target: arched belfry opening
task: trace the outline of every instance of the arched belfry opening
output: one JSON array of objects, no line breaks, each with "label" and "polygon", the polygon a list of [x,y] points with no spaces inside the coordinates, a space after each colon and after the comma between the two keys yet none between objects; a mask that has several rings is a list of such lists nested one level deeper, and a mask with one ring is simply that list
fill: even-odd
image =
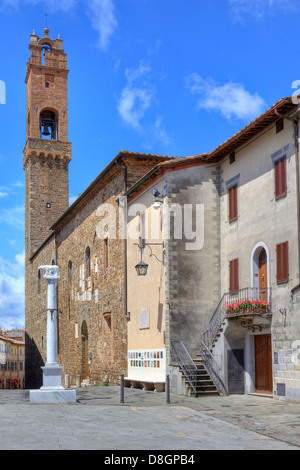
[{"label": "arched belfry opening", "polygon": [[45,110],[40,113],[40,138],[44,139],[53,140],[57,140],[58,138],[58,120],[56,115],[53,111],[49,110]]},{"label": "arched belfry opening", "polygon": [[46,52],[51,52],[52,50],[52,49],[51,45],[47,44],[45,44],[42,46],[41,55],[41,64],[44,65],[45,65],[45,62]]}]

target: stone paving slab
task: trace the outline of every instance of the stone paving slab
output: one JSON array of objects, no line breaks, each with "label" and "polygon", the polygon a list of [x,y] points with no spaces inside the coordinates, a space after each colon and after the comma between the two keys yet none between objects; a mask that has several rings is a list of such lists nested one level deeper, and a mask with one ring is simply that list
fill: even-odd
[{"label": "stone paving slab", "polygon": [[0,390],[0,407],[1,413],[0,450],[91,450],[120,451],[159,451],[242,450],[300,450],[300,403],[246,395],[238,395],[227,397],[188,398],[171,394],[171,403],[167,405],[165,393],[158,393],[134,389],[125,389],[125,397],[124,404],[120,404],[120,387],[89,387],[77,390],[77,403],[55,405],[30,403],[28,391],[14,390]]}]

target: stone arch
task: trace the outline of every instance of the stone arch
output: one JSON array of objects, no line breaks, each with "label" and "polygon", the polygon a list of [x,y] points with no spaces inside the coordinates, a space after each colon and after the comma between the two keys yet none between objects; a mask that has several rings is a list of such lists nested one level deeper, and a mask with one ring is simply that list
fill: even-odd
[{"label": "stone arch", "polygon": [[41,47],[46,46],[50,47],[52,49],[56,49],[56,45],[54,41],[49,38],[46,38],[44,37],[39,39],[37,45]]},{"label": "stone arch", "polygon": [[251,272],[251,288],[254,290],[259,287],[259,280],[258,276],[259,272],[259,260],[262,250],[264,249],[266,254],[267,268],[267,279],[268,295],[269,298],[270,294],[270,288],[271,284],[270,271],[270,254],[268,246],[263,242],[258,242],[254,247],[251,254],[250,266]]},{"label": "stone arch", "polygon": [[40,138],[47,138],[53,140],[58,140],[58,130],[59,114],[57,110],[53,108],[49,107],[45,107],[40,110],[39,118],[40,134]]}]

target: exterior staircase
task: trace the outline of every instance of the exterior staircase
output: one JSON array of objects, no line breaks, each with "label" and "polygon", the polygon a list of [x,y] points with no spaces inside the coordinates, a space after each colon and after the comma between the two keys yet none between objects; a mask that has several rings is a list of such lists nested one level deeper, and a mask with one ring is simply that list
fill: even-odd
[{"label": "exterior staircase", "polygon": [[226,325],[226,319],[223,319],[220,324],[219,328],[212,342],[212,349],[213,351],[214,347],[222,333],[223,333],[225,325]]},{"label": "exterior staircase", "polygon": [[182,377],[184,387],[188,396],[193,396],[198,397],[212,395],[222,395],[227,393],[223,383],[218,374],[219,370],[210,350],[206,347],[205,343],[201,340],[201,353],[197,353],[195,358],[193,360],[182,341],[178,339],[171,341],[171,355],[172,365],[179,367]]},{"label": "exterior staircase", "polygon": [[194,396],[198,397],[205,396],[211,396],[213,395],[218,396],[220,395],[213,381],[206,370],[203,364],[202,365],[201,355],[197,355],[197,357],[193,360],[197,368],[196,389],[196,396],[194,391],[187,380],[183,375],[185,382],[185,386],[189,397],[190,396]]}]

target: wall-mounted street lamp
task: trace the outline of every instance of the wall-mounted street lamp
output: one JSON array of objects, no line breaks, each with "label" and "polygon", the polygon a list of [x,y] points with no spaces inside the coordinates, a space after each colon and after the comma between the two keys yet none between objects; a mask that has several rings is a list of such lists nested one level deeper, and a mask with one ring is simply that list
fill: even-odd
[{"label": "wall-mounted street lamp", "polygon": [[157,209],[160,208],[163,201],[163,197],[160,193],[155,187],[152,191],[152,193],[155,199],[155,201],[153,205],[153,208]]},{"label": "wall-mounted street lamp", "polygon": [[155,245],[159,245],[163,247],[164,249],[164,243],[147,243],[143,241],[141,237],[139,237],[139,243],[134,245],[137,245],[140,250],[141,256],[141,260],[135,267],[138,276],[146,276],[148,269],[148,264],[143,261],[142,257],[144,248],[147,246],[149,247],[151,252],[150,257],[153,256],[160,262],[163,263],[163,261],[158,259],[156,255],[152,252],[151,246]]},{"label": "wall-mounted street lamp", "polygon": [[[148,269],[148,264],[143,261],[142,257],[144,248],[147,246],[149,247],[151,252],[150,257],[153,256],[160,262],[163,263],[163,261],[159,260],[156,255],[152,252],[151,246],[158,245],[162,246],[164,250],[164,243],[146,243],[140,236],[139,238],[139,243],[134,245],[137,245],[140,250],[141,256],[141,260],[135,267],[138,276],[146,276]],[[155,201],[152,207],[156,209],[160,208],[163,202],[163,197],[160,193],[155,187],[152,191],[152,193],[155,199]]]}]

